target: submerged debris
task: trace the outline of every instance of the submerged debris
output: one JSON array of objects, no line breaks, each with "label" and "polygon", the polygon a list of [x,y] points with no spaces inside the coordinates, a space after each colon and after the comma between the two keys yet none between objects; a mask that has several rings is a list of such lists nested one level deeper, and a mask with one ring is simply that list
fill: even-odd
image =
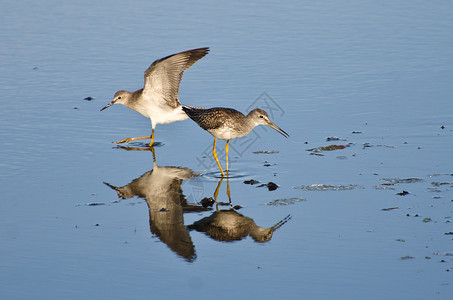
[{"label": "submerged debris", "polygon": [[311,191],[330,190],[345,190],[360,189],[364,189],[363,187],[355,184],[343,185],[334,185],[316,184],[311,184],[313,185],[296,187],[293,188]]},{"label": "submerged debris", "polygon": [[435,174],[430,174],[429,176],[430,178],[440,176],[453,176],[453,173],[437,173]]},{"label": "submerged debris", "polygon": [[211,207],[212,207],[215,202],[215,200],[211,197],[207,197],[203,198],[200,202],[201,204],[204,208]]},{"label": "submerged debris", "polygon": [[383,184],[378,186],[373,186],[374,189],[381,190],[395,190],[395,188],[394,187]]},{"label": "submerged debris", "polygon": [[253,185],[259,183],[259,181],[252,179],[248,180],[246,180],[242,183],[247,184]]},{"label": "submerged debris", "polygon": [[407,255],[407,256],[400,257],[400,260],[405,260],[414,259],[414,257],[412,256]]},{"label": "submerged debris", "polygon": [[273,191],[277,189],[278,187],[278,185],[272,182],[268,182],[267,184],[263,184],[256,186],[258,187],[262,187],[266,186],[267,187],[269,191]]},{"label": "submerged debris", "polygon": [[103,202],[90,202],[92,203],[79,204],[75,206],[83,206],[81,205],[90,206],[96,206],[105,205],[105,203]]},{"label": "submerged debris", "polygon": [[275,150],[271,151],[259,151],[251,152],[254,154],[276,154],[280,152],[278,151],[274,151]]},{"label": "submerged debris", "polygon": [[431,182],[432,185],[435,186],[449,185],[453,186],[453,182]]},{"label": "submerged debris", "polygon": [[331,136],[333,137],[328,137],[327,136],[326,141],[340,141],[340,140],[342,141],[346,141],[346,139],[341,139],[338,137],[337,137]]},{"label": "submerged debris", "polygon": [[310,155],[319,156],[325,156],[323,154],[319,153],[312,152],[311,154],[310,152]]},{"label": "submerged debris", "polygon": [[277,164],[273,163],[275,164],[272,164],[267,161],[265,161],[263,165],[263,166],[267,167],[272,166]]},{"label": "submerged debris", "polygon": [[382,178],[381,181],[386,181],[393,184],[406,183],[412,183],[419,182],[423,181],[423,179],[417,178]]},{"label": "submerged debris", "polygon": [[386,208],[380,209],[383,211],[388,211],[392,210],[399,209],[399,207],[389,207],[391,208]]},{"label": "submerged debris", "polygon": [[397,148],[396,146],[380,145],[381,144],[375,145],[373,145],[369,143],[364,143],[363,145],[363,149],[373,147],[380,147],[393,148]]},{"label": "submerged debris", "polygon": [[289,205],[294,204],[298,202],[306,201],[306,199],[304,198],[288,198],[284,199],[277,199],[269,202],[264,205],[268,205],[277,206]]},{"label": "submerged debris", "polygon": [[408,194],[410,194],[410,193],[404,190],[402,192],[398,193],[397,194],[397,195],[404,196]]}]

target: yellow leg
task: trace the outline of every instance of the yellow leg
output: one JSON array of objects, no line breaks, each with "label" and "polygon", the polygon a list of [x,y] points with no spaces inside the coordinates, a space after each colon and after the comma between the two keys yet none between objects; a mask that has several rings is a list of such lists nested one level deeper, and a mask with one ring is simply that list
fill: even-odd
[{"label": "yellow leg", "polygon": [[214,194],[214,199],[216,203],[217,201],[217,199],[220,187],[221,187],[221,184],[224,178],[222,177],[219,181],[215,191]]},{"label": "yellow leg", "polygon": [[228,175],[227,178],[227,193],[229,200],[230,205],[231,203],[231,197],[230,193],[229,180]]},{"label": "yellow leg", "polygon": [[149,136],[148,137],[144,137],[128,138],[124,139],[120,141],[115,142],[113,143],[117,143],[117,144],[129,142],[135,140],[144,139],[148,139],[153,137]]},{"label": "yellow leg", "polygon": [[216,148],[216,140],[218,139],[214,138],[213,150],[212,153],[214,157],[221,172],[223,178],[224,174],[224,173],[222,169],[221,165],[219,161],[215,150]]},{"label": "yellow leg", "polygon": [[225,148],[226,156],[226,166],[227,178],[229,175],[228,157],[229,145],[229,140],[227,140]]},{"label": "yellow leg", "polygon": [[153,146],[154,142],[154,127],[152,130],[151,141],[149,145],[151,148]]},{"label": "yellow leg", "polygon": [[151,149],[153,158],[153,161],[155,164],[156,160],[155,151],[154,147],[149,148]]}]

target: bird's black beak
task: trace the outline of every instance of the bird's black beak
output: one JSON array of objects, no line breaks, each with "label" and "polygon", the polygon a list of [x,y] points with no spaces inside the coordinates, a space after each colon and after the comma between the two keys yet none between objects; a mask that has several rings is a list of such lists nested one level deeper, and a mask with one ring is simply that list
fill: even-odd
[{"label": "bird's black beak", "polygon": [[268,127],[269,126],[274,129],[285,137],[288,138],[289,136],[289,134],[287,133],[272,122],[269,119],[268,123]]},{"label": "bird's black beak", "polygon": [[101,111],[102,111],[107,108],[114,104],[115,104],[116,100],[114,100],[112,101],[100,110]]}]

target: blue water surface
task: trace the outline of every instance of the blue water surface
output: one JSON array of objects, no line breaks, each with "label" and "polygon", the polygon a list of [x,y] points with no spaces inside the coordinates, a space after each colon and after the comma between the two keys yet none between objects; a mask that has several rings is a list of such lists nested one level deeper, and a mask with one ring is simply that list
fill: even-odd
[{"label": "blue water surface", "polygon": [[[271,299],[449,299],[453,292],[452,228],[453,202],[453,55],[453,4],[442,1],[427,2],[299,1],[231,1],[227,3],[156,1],[113,2],[109,1],[18,1],[3,2],[0,16],[0,83],[1,99],[0,136],[2,143],[0,154],[0,299],[132,299],[155,298],[221,299],[242,298]],[[124,150],[111,143],[124,138],[151,134],[150,120],[119,104],[100,112],[118,89],[137,90],[143,86],[143,72],[157,58],[196,47],[210,47],[210,53],[185,72],[178,97],[183,104],[206,107],[227,106],[245,112],[258,106],[267,110],[273,121],[291,135],[288,140],[269,128],[257,127],[249,136],[230,142],[231,179],[220,182],[218,201],[227,204],[203,208],[202,199],[212,197],[221,180],[211,153],[213,138],[190,120],[156,126],[155,164],[151,151]],[[236,225],[243,234],[207,232],[203,222],[222,217],[226,224]],[[217,150],[224,165],[224,141],[218,141]],[[135,142],[125,146],[145,149],[143,142]],[[259,184],[277,183],[274,192]],[[260,183],[252,185],[243,182],[253,179]],[[229,206],[227,185],[232,199]]]}]

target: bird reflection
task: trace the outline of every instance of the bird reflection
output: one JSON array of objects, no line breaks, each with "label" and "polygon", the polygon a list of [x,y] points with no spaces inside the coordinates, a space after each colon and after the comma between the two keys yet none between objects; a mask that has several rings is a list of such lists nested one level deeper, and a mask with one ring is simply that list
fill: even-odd
[{"label": "bird reflection", "polygon": [[126,199],[136,196],[146,200],[149,210],[149,217],[150,231],[154,234],[173,251],[191,263],[196,259],[195,249],[187,228],[184,224],[183,212],[197,212],[210,210],[201,206],[188,204],[185,196],[181,187],[183,181],[199,176],[188,168],[164,166],[166,167],[159,167],[156,162],[155,157],[154,148],[150,148],[153,153],[153,169],[145,173],[125,186],[119,187],[103,182],[116,191],[119,198]]},{"label": "bird reflection", "polygon": [[[219,181],[214,194],[214,200],[216,204],[216,211],[209,216],[199,220],[188,226],[189,229],[203,232],[211,238],[219,241],[228,242],[240,240],[248,236],[251,236],[253,240],[260,243],[267,242],[271,239],[274,232],[288,221],[291,217],[290,214],[271,227],[265,228],[259,226],[255,224],[254,220],[239,213],[235,210],[233,208],[225,210],[219,210],[218,206],[221,204],[225,205],[225,203],[218,201],[218,194],[223,180],[223,176]],[[231,206],[231,198],[229,184],[229,179],[227,176],[227,193],[229,201],[229,205]]]}]

